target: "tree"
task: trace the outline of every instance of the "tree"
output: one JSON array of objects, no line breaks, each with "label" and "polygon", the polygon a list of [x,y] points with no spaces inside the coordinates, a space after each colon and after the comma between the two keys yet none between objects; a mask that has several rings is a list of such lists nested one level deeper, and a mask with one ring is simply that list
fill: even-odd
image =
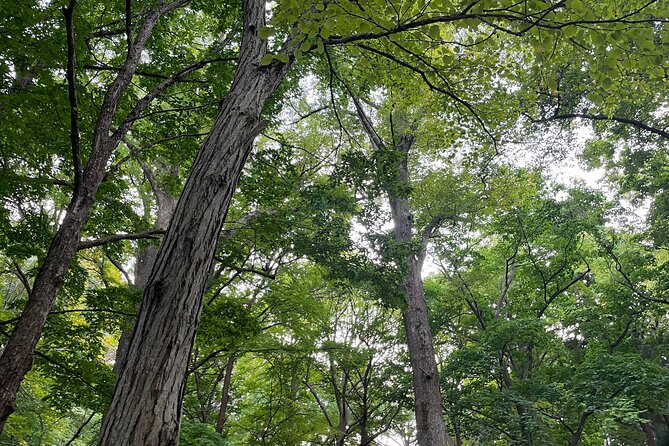
[{"label": "tree", "polygon": [[[325,22],[319,29],[318,22],[309,23],[311,17],[319,18],[334,10],[337,5],[326,8],[324,4],[315,4],[313,10],[288,3],[276,17],[285,21],[289,35],[276,56],[266,55],[266,42],[260,36],[266,32],[264,1],[244,0],[244,32],[236,74],[230,92],[223,101],[212,131],[199,152],[167,233],[146,291],[128,357],[128,366],[121,374],[112,404],[103,423],[102,444],[140,444],[175,443],[177,437],[184,372],[199,317],[206,280],[206,272],[213,258],[213,246],[224,220],[233,192],[254,138],[261,128],[260,113],[264,103],[279,85],[293,64],[297,54],[327,45],[339,45],[386,37],[441,22],[448,23],[471,19],[512,34],[523,34],[533,30],[550,29],[557,30],[589,20],[561,14],[562,2],[531,12],[512,9],[486,11],[487,5],[469,5],[450,14],[443,11],[430,18],[419,8],[419,18],[400,20],[396,25],[394,18],[373,20],[374,25],[383,29],[364,33],[335,36]],[[132,411],[126,409],[128,405],[153,409]],[[363,45],[369,51],[384,54],[381,50]],[[430,367],[426,377],[436,373],[436,367]],[[144,370],[156,370],[155,374],[146,376]],[[302,13],[307,16],[293,26]],[[181,315],[178,324],[173,314]],[[614,22],[615,18],[601,23]]]},{"label": "tree", "polygon": [[[197,322],[202,293],[213,249],[198,249],[216,239],[251,142],[258,128],[260,110],[294,63],[294,57],[323,50],[327,46],[346,45],[389,60],[421,77],[430,87],[445,94],[476,115],[475,107],[448,89],[448,80],[440,76],[433,59],[415,59],[415,48],[404,51],[406,41],[418,42],[419,56],[432,47],[438,49],[450,46],[442,42],[441,27],[468,39],[491,32],[534,36],[546,31],[550,39],[541,38],[539,48],[569,26],[592,25],[607,37],[618,17],[601,14],[608,19],[601,22],[589,15],[590,9],[577,2],[567,10],[563,1],[549,6],[541,4],[507,6],[505,10],[491,9],[484,3],[472,5],[420,4],[399,7],[371,2],[367,5],[341,3],[304,5],[294,2],[281,3],[272,29],[263,27],[264,4],[248,1],[245,5],[246,27],[236,79],[220,111],[218,122],[200,154],[183,196],[179,220],[170,232],[193,231],[182,247],[194,249],[193,258],[185,258],[186,264],[200,269],[184,275],[183,289],[193,290],[189,312],[193,323]],[[84,87],[76,82],[76,53],[81,56],[82,41],[77,42],[73,28],[76,11],[88,11],[72,2],[65,9],[66,26],[54,29],[65,30],[69,58],[65,76],[60,75],[53,60],[43,72],[37,64],[27,63],[16,55],[21,47],[12,42],[3,63],[13,84],[5,90],[14,92],[30,84],[38,74],[69,81],[70,143],[59,159],[71,159],[74,194],[69,211],[30,293],[29,303],[0,359],[6,379],[11,382],[4,389],[2,420],[11,412],[12,401],[22,377],[30,367],[32,354],[60,284],[79,244],[80,233],[89,214],[100,182],[107,176],[106,167],[112,153],[136,120],[147,115],[155,116],[159,111],[143,112],[151,100],[209,62],[203,59],[169,74],[138,71],[143,47],[157,41],[169,41],[171,33],[159,33],[162,40],[148,36],[161,15],[182,5],[178,2],[142,9],[133,43],[133,3],[115,5],[113,23],[91,31],[98,37],[111,37],[108,46],[99,51],[105,57],[111,53],[126,61],[122,69],[112,64],[97,65],[94,69],[115,76],[95,128],[87,128],[86,120],[78,119],[79,103],[85,95],[77,95]],[[626,24],[656,22],[654,5],[640,5],[624,15]],[[139,79],[150,78],[148,93],[133,105],[127,96],[134,73]],[[275,55],[266,55],[261,35],[271,35],[272,30],[279,39],[289,35]],[[173,67],[174,54],[156,47],[149,58],[160,68]],[[82,131],[94,140],[86,168],[80,169],[80,136]],[[216,199],[212,211],[198,222],[190,213],[199,211],[210,198]],[[158,264],[154,270],[171,273],[176,261],[172,260],[173,266]],[[458,34],[456,24],[462,23],[473,25],[467,32]],[[448,55],[435,51],[434,56],[448,66]],[[223,168],[222,174],[204,165],[209,162]],[[187,348],[192,341],[191,331],[187,330],[184,343]],[[176,348],[181,364],[189,355]],[[161,295],[160,290],[147,289],[146,296]],[[93,22],[98,10],[82,15]],[[143,311],[159,308],[150,302],[142,306]],[[178,296],[182,289],[170,287],[169,295]],[[184,9],[180,18],[197,16]],[[100,92],[97,81],[86,84]],[[210,32],[205,42],[216,41]],[[140,330],[145,318],[143,314],[139,319]],[[178,244],[173,235],[165,239]],[[154,283],[164,279],[156,273]],[[360,32],[353,31],[360,25],[366,28]],[[170,245],[163,249],[167,253],[175,247]],[[174,383],[166,388],[184,388]],[[362,41],[376,41],[371,47]],[[402,45],[389,52],[397,42]],[[171,378],[179,381],[179,372]],[[36,37],[32,31],[23,35]],[[218,89],[214,98],[222,97]],[[116,30],[116,23],[125,25]]]},{"label": "tree", "polygon": [[[211,63],[211,59],[199,60],[166,75],[153,76],[145,94],[138,94],[134,100],[127,101],[128,89],[142,62],[142,53],[149,47],[155,50],[158,57],[161,49],[150,44],[152,32],[160,20],[184,5],[186,1],[176,1],[149,5],[133,27],[134,16],[131,2],[116,12],[123,19],[109,23],[97,24],[93,21],[96,11],[78,7],[76,0],[62,8],[65,36],[60,31],[54,34],[67,43],[59,48],[59,53],[67,62],[65,69],[70,119],[69,154],[58,152],[54,155],[71,163],[72,181],[59,181],[73,189],[67,210],[44,258],[30,291],[27,303],[0,357],[0,430],[13,410],[19,385],[32,366],[35,348],[40,337],[47,317],[79,246],[81,234],[94,206],[98,190],[109,174],[107,166],[114,152],[137,120],[142,119],[149,106],[168,89],[184,80],[195,71]],[[32,83],[45,82],[50,86],[58,83],[60,76],[58,59],[35,53],[27,61],[15,52],[21,48],[13,43],[8,45],[4,60],[5,71],[14,71],[13,82],[8,89],[6,114],[9,110],[16,111],[23,106],[12,96],[23,90],[30,90]],[[95,68],[113,74],[106,89],[90,91],[102,96],[99,106],[92,107],[88,101],[80,107],[82,93],[86,92],[86,86],[79,83],[83,47],[86,42],[110,35],[124,35],[126,40],[121,45],[100,45],[101,59],[112,55],[109,64]],[[53,22],[58,9],[54,6],[41,7],[35,4],[16,7],[25,16],[34,15],[22,25],[29,28],[32,24]],[[91,33],[85,40],[75,30],[75,23]],[[30,32],[25,32],[27,42],[40,41],[40,36]],[[90,147],[82,143],[82,135],[91,139]],[[75,18],[81,11],[84,21],[76,22]],[[112,28],[121,22],[125,26],[120,30]],[[85,121],[82,111],[92,111]],[[53,46],[54,36],[44,42]],[[122,67],[114,67],[112,63],[120,63]],[[4,169],[14,168],[11,162]],[[88,119],[96,123],[88,126]]]}]

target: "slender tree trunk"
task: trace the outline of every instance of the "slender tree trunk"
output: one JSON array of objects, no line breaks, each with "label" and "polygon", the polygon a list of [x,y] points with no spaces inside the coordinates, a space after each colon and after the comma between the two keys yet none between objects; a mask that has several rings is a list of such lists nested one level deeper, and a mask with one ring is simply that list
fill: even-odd
[{"label": "slender tree trunk", "polygon": [[641,423],[640,426],[644,433],[646,438],[646,442],[647,446],[657,446],[657,436],[654,428],[651,422]]},{"label": "slender tree trunk", "polygon": [[232,373],[237,356],[233,355],[228,358],[224,377],[221,398],[221,404],[215,429],[220,435],[222,432],[228,417],[227,410],[230,398],[230,392]]},{"label": "slender tree trunk", "polygon": [[[517,402],[515,406],[519,419],[519,426],[522,437],[521,441],[524,446],[532,446],[532,439],[531,432],[527,424],[527,411],[524,405]],[[510,390],[513,386],[508,364],[503,352],[500,357],[500,366],[502,370],[503,381],[505,388]],[[581,418],[584,424],[587,419],[587,415],[585,419]],[[580,435],[577,440],[580,441]]]},{"label": "slender tree trunk", "polygon": [[254,139],[261,129],[260,112],[269,95],[275,91],[291,65],[275,61],[267,66],[260,67],[260,61],[266,52],[266,43],[257,34],[265,22],[265,2],[260,0],[244,0],[244,32],[237,71],[228,96],[224,99],[213,127],[197,156],[158,254],[156,263],[146,288],[124,368],[121,372],[111,404],[103,420],[99,445],[129,446],[177,445],[188,362],[202,308],[202,301],[217,241],[235,188]]},{"label": "slender tree trunk", "polygon": [[570,440],[570,446],[578,446],[581,440],[588,417],[594,413],[591,411],[584,411],[581,415],[577,429],[573,434]]},{"label": "slender tree trunk", "polygon": [[43,264],[33,285],[32,292],[17,324],[0,357],[0,432],[8,417],[14,412],[17,392],[24,377],[31,368],[34,360],[34,351],[49,313],[71,262],[77,250],[81,230],[89,214],[93,201],[92,196],[81,199],[75,198],[68,209],[65,219],[56,234]]},{"label": "slender tree trunk", "polygon": [[[421,250],[414,253],[413,220],[408,197],[399,195],[395,190],[386,190],[389,200],[394,227],[395,241],[409,250],[406,257],[398,260],[402,266],[404,275],[401,288],[405,295],[406,303],[403,313],[403,319],[411,365],[414,389],[414,409],[416,420],[417,439],[419,446],[453,446],[454,442],[446,431],[443,413],[439,378],[432,335],[430,330],[428,315],[421,274],[428,239],[421,240]],[[398,140],[393,142],[393,147],[399,157],[395,166],[396,188],[400,190],[410,184],[408,164],[408,155],[415,141],[407,122],[401,122],[406,131],[399,132]],[[370,139],[374,150],[387,149],[386,145],[375,130],[357,98],[352,97],[358,116]]]},{"label": "slender tree trunk", "polygon": [[[147,11],[134,43],[129,49],[124,65],[106,92],[96,124],[90,157],[83,172],[75,172],[74,192],[63,222],[56,233],[36,278],[30,295],[21,316],[0,357],[0,433],[8,417],[14,412],[17,393],[22,381],[34,362],[35,348],[41,336],[44,325],[80,243],[81,232],[93,206],[98,189],[106,174],[106,168],[113,151],[131,126],[130,122],[112,134],[111,129],[119,102],[129,84],[138,65],[143,48],[159,18],[164,14],[182,5],[187,0],[175,0],[156,9]],[[69,77],[73,56],[73,46],[68,42],[68,69],[68,82],[73,89],[74,85]],[[74,142],[78,137],[78,131],[72,133],[75,168],[79,163],[78,158],[79,154]],[[148,104],[149,99],[136,109],[141,112]],[[76,102],[71,99],[71,105],[76,109]],[[77,129],[77,125],[73,124],[73,129]],[[73,8],[74,2],[69,6]]]},{"label": "slender tree trunk", "polygon": [[[406,333],[414,386],[414,405],[418,445],[423,446],[442,446],[454,444],[446,432],[443,414],[439,375],[430,327],[421,274],[423,256],[410,253],[404,261],[406,275],[402,284],[402,289],[406,296],[406,306],[403,311],[403,320]],[[409,247],[413,240],[413,219],[407,198],[389,193],[390,203],[395,230],[395,240]],[[397,177],[399,184],[409,184],[408,153],[413,143],[413,137],[403,136],[395,149],[401,152],[401,158],[397,166],[398,173]]]}]

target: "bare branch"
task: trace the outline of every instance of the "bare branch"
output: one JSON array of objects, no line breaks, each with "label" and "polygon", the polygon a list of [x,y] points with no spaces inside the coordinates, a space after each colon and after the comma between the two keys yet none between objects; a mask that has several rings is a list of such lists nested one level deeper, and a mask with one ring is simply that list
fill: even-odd
[{"label": "bare branch", "polygon": [[327,411],[325,406],[319,397],[317,393],[313,387],[309,384],[308,379],[304,379],[303,382],[310,392],[314,397],[318,405],[325,417],[328,424],[331,428],[335,427]]},{"label": "bare branch", "polygon": [[538,317],[542,316],[554,300],[561,294],[566,291],[574,285],[580,281],[584,279],[591,270],[590,266],[586,260],[586,270],[575,277],[568,283],[564,286],[560,287],[554,292],[546,299],[545,303],[542,307],[538,312]]},{"label": "bare branch", "polygon": [[327,110],[328,106],[322,106],[315,109],[302,116],[299,116],[299,118],[292,122],[288,124],[290,126],[295,125],[313,115],[325,110]]},{"label": "bare branch", "polygon": [[662,137],[662,138],[669,139],[669,132],[663,129],[659,129],[651,126],[639,120],[615,115],[609,116],[602,114],[576,113],[567,113],[563,114],[558,114],[548,117],[540,119],[534,119],[528,116],[532,123],[543,123],[555,120],[565,120],[579,118],[597,121],[612,121],[630,125],[637,128]]},{"label": "bare branch", "polygon": [[377,49],[365,44],[360,43],[358,46],[371,52],[388,59],[414,72],[419,75],[427,86],[432,90],[443,94],[452,99],[457,103],[464,106],[479,124],[484,131],[489,137],[495,146],[497,145],[497,141],[493,134],[488,129],[485,123],[479,115],[473,105],[451,92],[434,84],[428,77],[425,71],[387,52]]},{"label": "bare branch", "polygon": [[182,80],[193,72],[209,64],[216,62],[230,60],[229,58],[215,58],[202,60],[192,63],[162,81],[151,91],[138,101],[118,128],[114,133],[112,137],[113,141],[120,141],[130,128],[135,120],[137,120],[152,101],[162,94],[165,90],[180,80]]},{"label": "bare branch", "polygon": [[[84,65],[84,69],[90,70],[103,71],[113,71],[117,72],[123,70],[123,68],[115,67],[107,65]],[[160,79],[168,79],[170,76],[158,73],[149,72],[140,70],[134,71],[134,75],[153,78]],[[175,82],[180,83],[195,83],[204,84],[208,83],[208,81],[196,79],[180,79]]]},{"label": "bare branch", "polygon": [[81,434],[84,428],[88,425],[95,415],[95,414],[94,410],[87,418],[79,427],[72,437],[70,439],[64,446],[68,446],[72,444]]},{"label": "bare branch", "polygon": [[622,264],[619,259],[615,254],[612,249],[606,249],[611,256],[614,261],[616,265],[616,270],[623,278],[623,283],[617,280],[615,281],[625,286],[635,294],[645,300],[665,304],[669,304],[669,300],[655,298],[649,295],[640,289],[635,285],[631,279],[625,272],[623,268]]},{"label": "bare branch", "polygon": [[103,245],[117,241],[126,240],[154,239],[158,239],[158,236],[164,234],[166,230],[159,229],[151,229],[143,232],[124,234],[115,234],[95,240],[84,241],[80,242],[78,249],[79,250],[87,249]]},{"label": "bare branch", "polygon": [[65,18],[67,46],[67,65],[66,72],[70,110],[70,136],[74,175],[74,195],[76,196],[80,193],[82,172],[81,165],[80,142],[78,102],[76,86],[75,55],[73,16],[77,0],[70,0],[69,5],[62,9]]},{"label": "bare branch", "polygon": [[30,282],[27,277],[22,270],[19,265],[15,260],[12,260],[12,265],[14,266],[16,275],[21,282],[24,287],[29,297],[32,293],[32,289],[30,283]]}]

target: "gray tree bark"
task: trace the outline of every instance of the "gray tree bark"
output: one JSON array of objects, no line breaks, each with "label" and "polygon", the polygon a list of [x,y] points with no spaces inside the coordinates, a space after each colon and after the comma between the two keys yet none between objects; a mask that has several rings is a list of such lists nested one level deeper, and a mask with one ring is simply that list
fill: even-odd
[{"label": "gray tree bark", "polygon": [[161,246],[144,295],[125,364],[121,372],[111,404],[103,420],[99,445],[129,446],[177,445],[188,362],[202,308],[202,301],[218,238],[235,188],[254,139],[261,130],[260,115],[263,104],[276,89],[291,65],[277,62],[261,67],[260,62],[266,51],[266,44],[257,33],[265,23],[265,3],[261,0],[244,0],[244,32],[236,75],[228,95],[223,101],[211,132],[199,151]]},{"label": "gray tree bark", "polygon": [[[417,439],[420,446],[444,446],[452,443],[446,431],[442,406],[439,375],[430,327],[421,274],[423,254],[410,253],[404,260],[406,275],[401,286],[406,296],[406,306],[403,310],[403,319],[411,365],[414,389],[414,407],[416,422]],[[394,226],[395,240],[408,246],[413,240],[413,220],[409,205],[408,199],[388,193]],[[408,164],[408,154],[414,139],[409,136],[403,136],[396,148],[402,155],[397,167],[397,179],[400,184],[409,184]]]},{"label": "gray tree bark", "polygon": [[[411,365],[414,390],[414,409],[416,420],[417,439],[419,446],[452,446],[454,442],[446,430],[443,413],[439,376],[433,340],[429,325],[428,311],[425,298],[421,274],[429,236],[440,220],[436,220],[435,227],[424,229],[420,252],[410,250],[406,257],[399,260],[405,273],[401,286],[407,303],[403,311],[403,319]],[[414,225],[408,197],[402,196],[391,190],[386,190],[389,200],[394,228],[395,241],[409,248],[413,245],[414,238],[413,233]],[[410,184],[408,156],[414,142],[411,129],[405,128],[399,135],[392,148],[400,153],[396,167],[396,185],[405,186]],[[360,120],[376,151],[387,146],[374,129],[371,121],[365,113],[359,100],[352,96]]]}]

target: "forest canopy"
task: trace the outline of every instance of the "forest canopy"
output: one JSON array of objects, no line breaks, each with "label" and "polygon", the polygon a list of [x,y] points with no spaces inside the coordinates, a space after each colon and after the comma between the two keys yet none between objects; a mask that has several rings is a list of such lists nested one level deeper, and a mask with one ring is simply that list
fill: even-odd
[{"label": "forest canopy", "polygon": [[669,445],[669,5],[661,0],[104,0],[7,0],[0,4],[0,445],[180,445],[658,446]]}]

